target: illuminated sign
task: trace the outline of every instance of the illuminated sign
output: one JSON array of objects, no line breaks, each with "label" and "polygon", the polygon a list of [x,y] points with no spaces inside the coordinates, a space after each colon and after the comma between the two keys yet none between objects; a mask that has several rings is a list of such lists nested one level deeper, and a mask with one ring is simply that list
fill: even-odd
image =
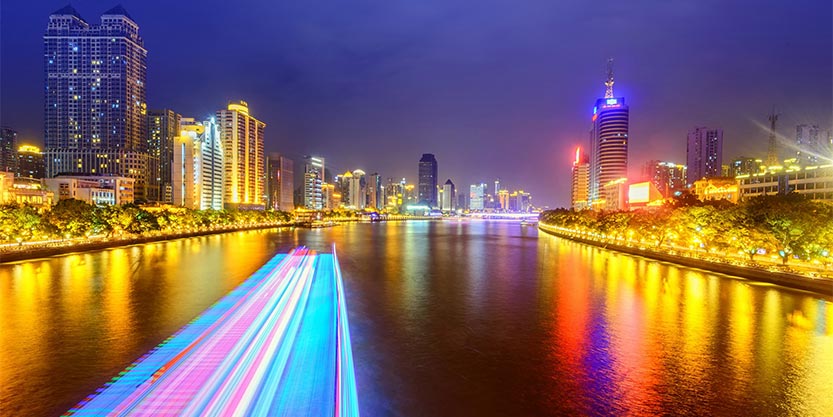
[{"label": "illuminated sign", "polygon": [[613,105],[617,104],[617,99],[615,98],[610,98],[606,100],[606,104],[609,105]]},{"label": "illuminated sign", "polygon": [[597,112],[597,108],[595,105],[593,109],[593,114],[595,115]]}]

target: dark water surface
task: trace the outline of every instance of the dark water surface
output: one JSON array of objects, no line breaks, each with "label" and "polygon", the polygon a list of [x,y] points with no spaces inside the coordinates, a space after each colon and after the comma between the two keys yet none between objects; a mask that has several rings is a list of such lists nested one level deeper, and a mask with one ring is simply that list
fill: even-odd
[{"label": "dark water surface", "polygon": [[665,264],[561,240],[516,223],[447,221],[346,225],[328,229],[253,231],[163,242],[0,266],[0,416],[59,415],[177,330],[249,276],[272,255],[300,244],[327,251],[336,242],[345,280],[361,409],[363,416],[489,416],[590,415],[833,415],[833,305],[829,298]]}]

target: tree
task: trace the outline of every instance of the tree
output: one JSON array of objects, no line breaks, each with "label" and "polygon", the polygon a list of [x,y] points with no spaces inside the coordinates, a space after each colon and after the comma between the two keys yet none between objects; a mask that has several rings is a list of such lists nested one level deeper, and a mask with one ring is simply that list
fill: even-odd
[{"label": "tree", "polygon": [[60,236],[66,236],[79,237],[83,236],[93,228],[94,224],[94,206],[80,200],[74,199],[65,199],[58,202],[46,216],[48,223],[52,225]]}]

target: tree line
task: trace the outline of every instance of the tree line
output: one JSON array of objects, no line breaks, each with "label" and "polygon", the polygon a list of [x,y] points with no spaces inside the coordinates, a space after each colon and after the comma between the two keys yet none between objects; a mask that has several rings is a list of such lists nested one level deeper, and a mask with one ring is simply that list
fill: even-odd
[{"label": "tree line", "polygon": [[0,242],[22,242],[26,241],[101,236],[108,237],[130,235],[136,236],[152,232],[175,233],[219,227],[230,227],[260,224],[276,224],[292,221],[291,213],[271,210],[196,210],[179,207],[171,208],[144,208],[133,204],[96,206],[77,199],[60,200],[51,210],[41,211],[31,205],[9,204],[0,206]]},{"label": "tree line", "polygon": [[816,260],[826,265],[833,261],[833,206],[830,202],[812,201],[796,193],[784,195],[758,196],[734,205],[726,201],[702,202],[686,195],[662,206],[631,211],[601,211],[558,209],[543,212],[540,217],[541,224],[561,227],[592,238],[630,241],[645,247],[664,248],[680,247],[722,254],[736,253],[745,255],[752,262],[758,254],[777,254],[785,266],[793,256],[809,262]]}]

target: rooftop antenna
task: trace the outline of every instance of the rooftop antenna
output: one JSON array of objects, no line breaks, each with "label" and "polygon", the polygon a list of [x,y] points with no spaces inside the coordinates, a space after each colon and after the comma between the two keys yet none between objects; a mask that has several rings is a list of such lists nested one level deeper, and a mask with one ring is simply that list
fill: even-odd
[{"label": "rooftop antenna", "polygon": [[607,78],[605,82],[605,98],[614,98],[613,87],[614,83],[613,62],[613,58],[609,58],[607,62]]},{"label": "rooftop antenna", "polygon": [[776,135],[776,123],[779,116],[774,107],[771,113],[768,117],[769,122],[770,120],[770,128],[768,144],[768,151],[766,159],[766,166],[776,166],[780,164],[778,157]]}]

